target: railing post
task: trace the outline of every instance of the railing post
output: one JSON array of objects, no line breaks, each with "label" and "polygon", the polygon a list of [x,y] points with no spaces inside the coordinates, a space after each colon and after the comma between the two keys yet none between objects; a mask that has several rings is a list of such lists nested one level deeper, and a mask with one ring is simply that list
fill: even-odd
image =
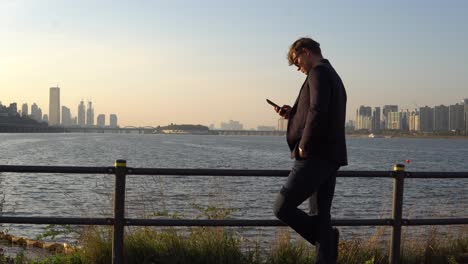
[{"label": "railing post", "polygon": [[396,264],[400,263],[401,247],[401,238],[402,220],[403,198],[405,167],[403,164],[395,164],[393,173],[394,179],[393,202],[392,215],[393,223],[391,235],[390,251],[389,256],[389,264]]},{"label": "railing post", "polygon": [[113,233],[112,256],[112,264],[122,264],[124,256],[124,245],[125,205],[125,195],[126,173],[127,168],[125,160],[116,160],[115,165],[115,178],[114,201],[114,222]]}]

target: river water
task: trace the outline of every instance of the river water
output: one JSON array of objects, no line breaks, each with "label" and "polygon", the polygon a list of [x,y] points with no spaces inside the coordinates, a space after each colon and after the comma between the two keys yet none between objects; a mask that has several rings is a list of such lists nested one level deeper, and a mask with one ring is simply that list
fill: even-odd
[{"label": "river water", "polygon": [[[0,134],[0,165],[61,165],[84,166],[112,166],[115,159],[126,159],[129,167],[237,169],[290,169],[292,164],[284,137],[270,136],[155,135],[125,134]],[[203,217],[199,208],[215,207],[233,209],[230,217],[248,219],[273,219],[272,204],[284,178],[257,178],[129,176],[127,180],[126,201],[127,217],[151,218],[164,212],[186,218]],[[112,175],[80,175],[0,173],[0,214],[7,216],[112,217],[112,197],[114,180]],[[349,165],[341,170],[391,170],[394,163],[412,160],[407,166],[407,171],[468,171],[468,140],[457,139],[375,138],[348,138]],[[408,179],[405,183],[404,217],[467,217],[468,199],[468,179]],[[332,212],[334,218],[386,218],[391,216],[392,179],[338,178]],[[43,226],[13,225],[4,224],[0,229],[7,229],[12,234],[33,237],[43,232]],[[274,228],[242,228],[243,236],[262,237],[269,241],[274,235]],[[366,227],[356,228],[342,227],[345,238],[370,236],[376,229]]]}]

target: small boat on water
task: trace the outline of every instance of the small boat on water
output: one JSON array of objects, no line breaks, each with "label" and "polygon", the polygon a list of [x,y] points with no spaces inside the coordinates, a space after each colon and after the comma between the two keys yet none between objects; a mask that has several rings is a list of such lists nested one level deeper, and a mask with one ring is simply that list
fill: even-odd
[{"label": "small boat on water", "polygon": [[383,136],[381,135],[376,135],[372,133],[367,136],[370,138],[383,138]]}]

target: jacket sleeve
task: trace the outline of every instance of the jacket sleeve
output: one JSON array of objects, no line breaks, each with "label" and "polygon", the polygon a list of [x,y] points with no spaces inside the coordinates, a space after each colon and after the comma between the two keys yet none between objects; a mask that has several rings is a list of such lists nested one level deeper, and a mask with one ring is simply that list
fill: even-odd
[{"label": "jacket sleeve", "polygon": [[328,68],[319,65],[308,78],[307,82],[309,90],[310,100],[310,107],[307,114],[304,131],[303,132],[299,146],[302,150],[305,157],[307,157],[313,149],[315,144],[320,143],[321,137],[326,131],[326,127],[328,123],[329,113],[328,113],[332,88]]}]

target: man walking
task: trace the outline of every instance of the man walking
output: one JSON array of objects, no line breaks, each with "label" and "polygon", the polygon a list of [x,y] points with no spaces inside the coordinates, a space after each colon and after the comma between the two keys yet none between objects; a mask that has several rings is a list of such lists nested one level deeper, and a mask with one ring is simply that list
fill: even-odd
[{"label": "man walking", "polygon": [[[300,38],[292,44],[288,53],[289,64],[297,66],[297,70],[307,75],[295,103],[292,107],[285,105],[280,108],[276,106],[275,111],[288,120],[287,142],[291,151],[291,156],[294,160],[294,165],[275,202],[274,212],[277,217],[292,228],[310,243],[315,245],[317,249],[316,263],[336,263],[338,254],[338,247],[339,231],[331,227],[331,216],[330,212],[336,181],[336,175],[339,167],[347,165],[347,155],[345,137],[345,116],[347,95],[341,79],[328,60],[323,58],[319,43],[309,38]],[[297,207],[313,195],[317,198],[309,200],[310,208],[316,208],[316,212],[306,213]]]}]

